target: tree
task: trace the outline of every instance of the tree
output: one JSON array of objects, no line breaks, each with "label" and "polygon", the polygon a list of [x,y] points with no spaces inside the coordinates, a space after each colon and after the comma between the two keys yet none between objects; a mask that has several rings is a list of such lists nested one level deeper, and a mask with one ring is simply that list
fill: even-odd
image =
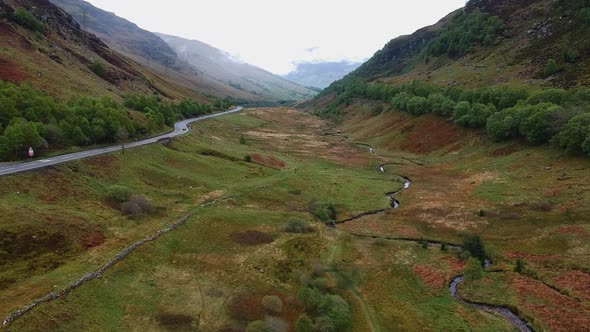
[{"label": "tree", "polygon": [[583,152],[583,144],[590,135],[590,113],[583,113],[575,116],[571,119],[568,122],[559,132],[559,144],[570,153],[579,153]]},{"label": "tree", "polygon": [[463,250],[469,252],[471,256],[479,260],[481,266],[484,264],[487,257],[485,249],[483,242],[479,236],[474,234],[466,234],[463,239]]},{"label": "tree", "polygon": [[536,144],[541,144],[548,141],[558,132],[558,128],[556,126],[558,114],[564,109],[556,105],[546,103],[537,105],[535,107],[532,114],[523,121],[520,126],[520,133],[526,138],[529,143]]},{"label": "tree", "polygon": [[42,124],[37,125],[37,124],[30,122],[23,118],[14,118],[6,129],[4,134],[7,140],[8,147],[15,152],[17,157],[24,151],[29,149],[30,146],[36,149],[43,147],[46,143],[39,133],[40,127]]},{"label": "tree", "polygon": [[548,59],[544,71],[544,77],[546,77],[546,78],[554,75],[558,73],[560,70],[558,66],[556,61],[553,59]]},{"label": "tree", "polygon": [[472,281],[481,279],[483,276],[483,271],[482,266],[479,260],[473,257],[470,257],[464,269],[464,278],[468,281]]},{"label": "tree", "polygon": [[324,316],[330,319],[337,331],[343,331],[348,330],[351,324],[351,314],[349,305],[343,298],[338,295],[325,295],[322,300],[318,306],[318,313],[322,316]]},{"label": "tree", "polygon": [[296,322],[296,332],[312,332],[313,328],[313,323],[309,317],[305,314],[301,314],[303,315],[300,315]]},{"label": "tree", "polygon": [[129,135],[129,134],[125,127],[119,127],[115,135],[115,138],[116,142],[121,144],[122,146],[122,152],[124,155],[125,151],[125,147],[124,144],[127,139],[128,139]]},{"label": "tree", "polygon": [[298,298],[301,300],[308,310],[315,310],[315,309],[322,299],[322,295],[321,291],[315,288],[307,287],[302,287],[298,292]]}]

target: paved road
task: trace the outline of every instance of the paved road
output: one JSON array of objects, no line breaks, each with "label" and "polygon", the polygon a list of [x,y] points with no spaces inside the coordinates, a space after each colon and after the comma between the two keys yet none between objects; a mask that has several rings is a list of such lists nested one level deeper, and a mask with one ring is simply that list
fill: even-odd
[{"label": "paved road", "polygon": [[[119,145],[94,149],[80,152],[72,153],[44,159],[35,160],[30,162],[18,163],[0,167],[0,176],[8,175],[36,169],[89,157],[119,151],[122,147]],[[160,140],[175,137],[189,132],[188,124],[199,121],[242,111],[243,107],[237,107],[231,110],[219,113],[184,120],[176,123],[174,131],[158,136],[138,141],[125,144],[126,149],[155,143]]]}]

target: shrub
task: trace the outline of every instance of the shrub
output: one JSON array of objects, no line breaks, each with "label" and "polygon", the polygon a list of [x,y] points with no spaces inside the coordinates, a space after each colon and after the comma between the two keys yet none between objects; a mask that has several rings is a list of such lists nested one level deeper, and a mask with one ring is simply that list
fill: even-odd
[{"label": "shrub", "polygon": [[117,185],[113,185],[109,187],[108,186],[107,192],[108,191],[107,197],[119,203],[123,203],[129,201],[132,195],[132,191],[128,188],[123,186]]},{"label": "shrub", "polygon": [[568,48],[564,53],[564,60],[569,63],[574,63],[577,59],[579,57],[579,53],[576,49]]},{"label": "shrub", "polygon": [[318,204],[314,204],[313,209],[313,213],[316,218],[321,221],[325,223],[331,222],[336,220],[337,216],[335,208],[332,203],[322,203]]},{"label": "shrub", "polygon": [[337,331],[345,331],[350,327],[351,323],[351,314],[349,305],[343,298],[338,295],[325,295],[318,306],[318,313],[322,316],[324,316],[330,319]]},{"label": "shrub", "polygon": [[524,260],[520,258],[519,257],[516,261],[514,269],[515,272],[519,273],[523,273],[525,269],[525,266],[526,264]]},{"label": "shrub", "polygon": [[246,155],[244,158],[244,161],[248,163],[252,162],[252,157],[250,155]]},{"label": "shrub", "polygon": [[265,296],[262,300],[262,304],[265,309],[266,310],[270,313],[272,313],[277,314],[282,312],[282,310],[283,304],[281,300],[278,296],[271,295],[269,296]]},{"label": "shrub", "polygon": [[104,77],[105,73],[105,69],[103,65],[99,62],[98,61],[94,61],[93,63],[89,65],[89,69],[98,76],[102,78]]},{"label": "shrub", "polygon": [[290,218],[284,228],[285,232],[290,233],[309,233],[314,231],[314,228],[306,221],[302,219],[296,218]]},{"label": "shrub", "polygon": [[323,316],[321,316],[316,319],[316,322],[314,328],[315,331],[328,332],[336,332],[337,330],[332,321],[329,317]]},{"label": "shrub", "polygon": [[270,332],[266,325],[264,321],[258,320],[260,321],[254,321],[249,323],[246,329],[246,332]]},{"label": "shrub", "polygon": [[468,261],[464,269],[464,276],[466,280],[471,281],[478,280],[482,278],[483,276],[483,271],[481,263],[477,259],[472,257]]},{"label": "shrub", "polygon": [[242,135],[241,135],[239,139],[239,143],[243,145],[247,144],[246,138]]},{"label": "shrub", "polygon": [[46,29],[43,23],[35,18],[32,14],[23,8],[16,8],[13,14],[13,18],[16,23],[30,30],[37,32],[42,32]]},{"label": "shrub", "polygon": [[155,210],[148,200],[141,196],[132,196],[128,201],[121,204],[121,212],[124,214],[133,218],[138,218],[145,214],[153,213]]},{"label": "shrub", "polygon": [[296,322],[296,332],[312,332],[313,328],[313,323],[309,317],[305,314],[301,314],[303,315],[300,315]]},{"label": "shrub", "polygon": [[553,59],[548,59],[544,71],[544,77],[547,77],[545,78],[552,76],[556,74],[560,71],[560,69],[557,64],[557,62]]}]

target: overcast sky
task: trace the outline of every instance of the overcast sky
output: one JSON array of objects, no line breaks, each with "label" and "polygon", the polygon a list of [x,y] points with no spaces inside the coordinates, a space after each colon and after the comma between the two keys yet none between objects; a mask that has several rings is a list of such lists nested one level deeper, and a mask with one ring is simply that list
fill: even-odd
[{"label": "overcast sky", "polygon": [[163,1],[129,0],[87,0],[96,6],[112,12],[137,24],[144,29],[202,41],[230,53],[243,61],[253,64],[277,74],[285,74],[292,70],[296,62],[331,61],[347,60],[360,62],[370,57],[388,41],[400,35],[411,33],[420,28],[434,23],[453,10],[464,6],[466,0],[273,0],[169,0]]}]

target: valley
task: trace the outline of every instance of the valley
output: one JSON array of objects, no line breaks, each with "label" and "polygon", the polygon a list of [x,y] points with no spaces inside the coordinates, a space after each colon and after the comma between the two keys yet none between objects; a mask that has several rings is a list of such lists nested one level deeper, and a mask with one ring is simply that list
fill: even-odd
[{"label": "valley", "polygon": [[[164,145],[152,145],[131,149],[127,153],[95,157],[38,171],[2,178],[2,213],[20,222],[2,221],[4,235],[29,222],[50,228],[27,235],[40,240],[34,246],[12,251],[22,264],[15,267],[5,253],[1,310],[4,316],[38,297],[60,288],[100,266],[123,248],[190,212],[186,224],[141,247],[97,278],[72,291],[66,298],[40,305],[8,326],[17,330],[34,330],[46,326],[58,330],[113,329],[234,330],[269,316],[262,305],[262,297],[275,294],[284,302],[282,311],[271,315],[293,328],[302,312],[315,317],[299,294],[303,287],[341,296],[350,306],[351,330],[511,330],[515,329],[504,319],[455,301],[447,287],[457,274],[462,274],[465,263],[454,249],[420,244],[430,240],[460,245],[467,234],[479,233],[494,260],[481,279],[463,282],[457,289],[465,300],[511,308],[536,330],[583,330],[588,316],[587,291],[582,280],[588,277],[589,262],[578,258],[588,251],[588,225],[582,216],[588,214],[588,159],[560,159],[558,151],[486,143],[478,135],[455,128],[454,139],[438,150],[418,154],[413,148],[399,148],[427,123],[435,141],[449,135],[443,120],[384,114],[378,119],[363,115],[338,127],[296,110],[277,109],[254,109],[193,124],[193,131]],[[148,198],[160,211],[134,220],[123,216],[104,198],[108,184],[123,185]],[[364,212],[382,209],[386,212],[327,227],[322,222],[326,205],[335,212],[323,222],[344,220]],[[314,230],[310,233],[286,233],[284,227],[292,217],[307,221]],[[394,210],[383,193],[404,188],[404,179],[398,173],[409,177],[413,184],[395,196],[401,205]],[[379,135],[379,129],[393,122],[413,130]],[[56,237],[64,240],[59,257],[46,249]],[[526,260],[526,273],[511,272],[517,257]],[[25,217],[17,213],[31,201],[38,202]],[[52,194],[46,189],[56,180],[64,190]],[[21,233],[9,246],[18,249],[26,235]],[[325,134],[340,131],[351,139],[343,143],[339,137]],[[350,142],[366,142],[374,147],[374,153]],[[575,180],[557,181],[562,172]],[[28,273],[29,277],[16,277],[17,268]],[[391,144],[386,135],[394,135],[398,141]],[[532,156],[543,163],[526,163]],[[22,183],[30,186],[17,195]],[[384,174],[378,167],[388,162]]]},{"label": "valley", "polygon": [[403,2],[371,0],[333,4],[301,0],[296,3],[185,1],[154,2],[93,0],[0,0],[0,322],[0,331],[160,331],[284,332],[411,331],[590,331],[590,41],[590,0],[493,0]]}]

